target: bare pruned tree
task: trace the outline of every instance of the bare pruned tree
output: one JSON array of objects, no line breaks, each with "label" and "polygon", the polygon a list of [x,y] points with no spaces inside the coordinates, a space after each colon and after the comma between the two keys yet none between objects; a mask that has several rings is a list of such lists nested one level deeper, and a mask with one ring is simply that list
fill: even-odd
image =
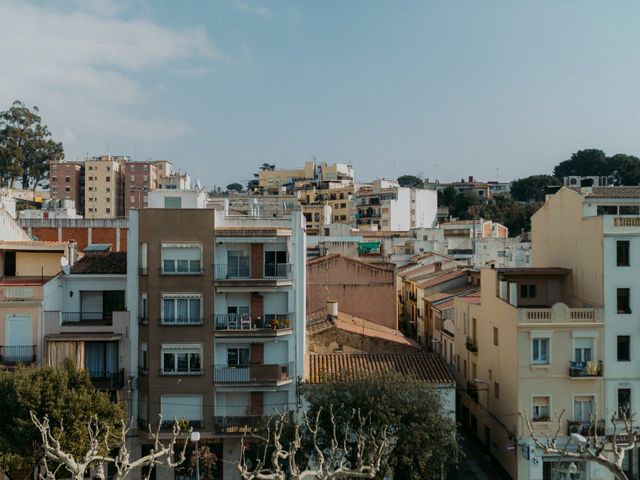
[{"label": "bare pruned tree", "polygon": [[[59,438],[64,426],[61,424],[58,435],[53,433],[48,418],[40,419],[31,411],[31,419],[41,435],[43,455],[39,476],[40,480],[55,480],[57,472],[66,470],[73,480],[83,480],[85,473],[93,470],[95,478],[105,480],[104,465],[111,463],[115,468],[114,480],[121,480],[127,477],[132,470],[148,467],[146,478],[148,480],[153,469],[160,464],[172,468],[181,464],[184,460],[189,436],[191,429],[185,430],[178,421],[174,421],[170,438],[165,444],[160,440],[161,416],[155,430],[148,426],[153,442],[153,447],[148,454],[133,461],[126,440],[129,430],[123,421],[118,431],[111,431],[110,426],[102,425],[95,417],[88,422],[89,441],[84,455],[79,459],[64,451]],[[175,455],[175,447],[183,437],[184,443],[179,453]],[[117,451],[115,455],[110,454]]]},{"label": "bare pruned tree", "polygon": [[562,425],[562,419],[565,413],[564,409],[554,414],[557,427],[553,434],[540,436],[534,433],[534,425],[526,412],[521,413],[536,447],[542,449],[545,453],[557,455],[565,458],[595,462],[601,465],[614,474],[617,480],[628,480],[622,466],[626,453],[640,444],[640,433],[634,430],[634,415],[630,415],[627,410],[622,410],[619,416],[612,415],[610,419],[613,429],[611,435],[600,434],[597,427],[598,421],[597,415],[592,415],[590,427],[587,429],[586,436],[577,433],[571,434],[570,440],[560,442]]},{"label": "bare pruned tree", "polygon": [[[321,432],[320,421],[320,410],[311,420],[305,412],[302,422],[291,422],[289,414],[279,414],[272,417],[267,423],[265,436],[250,435],[262,441],[262,454],[256,460],[255,465],[251,465],[246,456],[247,434],[243,435],[241,443],[241,455],[237,467],[243,480],[301,480],[311,478],[319,480],[330,480],[346,478],[373,479],[380,470],[382,458],[388,451],[387,427],[378,432],[372,432],[369,420],[358,411],[354,411],[344,428],[340,430],[331,409],[330,416],[332,428],[330,432]],[[287,442],[284,437],[285,429],[292,425],[292,438]],[[321,433],[328,434],[328,445],[323,447],[320,438]]]}]

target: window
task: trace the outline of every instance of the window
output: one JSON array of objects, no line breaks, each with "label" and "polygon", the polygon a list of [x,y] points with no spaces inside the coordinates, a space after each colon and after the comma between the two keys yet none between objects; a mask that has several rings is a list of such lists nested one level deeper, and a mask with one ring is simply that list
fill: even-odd
[{"label": "window", "polygon": [[629,261],[629,257],[630,241],[616,241],[617,251],[617,266],[628,266],[630,265]]},{"label": "window", "polygon": [[232,348],[227,348],[227,362],[229,366],[245,366],[249,364],[250,354],[250,349],[246,347],[236,347]]},{"label": "window", "polygon": [[145,343],[141,343],[140,348],[140,367],[143,373],[147,373],[148,365],[148,355],[147,344]]},{"label": "window", "polygon": [[615,205],[600,205],[598,206],[597,207],[597,215],[617,215],[618,211],[617,206]]},{"label": "window", "polygon": [[287,272],[287,251],[268,251],[264,252],[265,266],[264,264],[265,271],[264,273],[265,277],[285,277]]},{"label": "window", "polygon": [[182,208],[182,198],[180,197],[165,197],[164,200],[164,208]]},{"label": "window", "polygon": [[201,364],[201,345],[176,344],[174,345],[162,345],[162,373],[166,375],[197,375],[202,373]]},{"label": "window", "polygon": [[[107,166],[106,169],[107,172],[110,172],[111,171],[111,167],[109,166]],[[107,178],[109,178],[108,176]]]},{"label": "window", "polygon": [[618,402],[618,418],[621,419],[630,414],[629,410],[631,403],[631,388],[619,388],[617,392]]},{"label": "window", "polygon": [[201,266],[201,261],[202,251],[200,245],[178,244],[164,244],[162,247],[162,274],[177,275],[190,275],[202,273]]},{"label": "window", "polygon": [[130,180],[131,182],[135,182],[135,175],[130,175]]},{"label": "window", "polygon": [[593,358],[593,342],[592,338],[576,338],[574,342],[574,362],[590,362]]},{"label": "window", "polygon": [[493,342],[495,346],[498,346],[499,342],[498,328],[497,327],[493,327]]},{"label": "window", "polygon": [[70,182],[70,177],[68,176],[65,177],[65,182],[68,183]]},{"label": "window", "polygon": [[619,214],[622,215],[639,215],[640,213],[640,206],[621,205],[620,207],[619,205]]},{"label": "window", "polygon": [[496,399],[499,399],[500,395],[500,391],[499,388],[500,386],[498,382],[494,382],[494,395]]},{"label": "window", "polygon": [[135,196],[130,196],[130,203],[135,203]]},{"label": "window", "polygon": [[547,396],[537,396],[532,398],[532,420],[535,422],[545,422],[550,421],[550,398]]},{"label": "window", "polygon": [[110,187],[106,187],[106,192],[110,193],[111,190]]},{"label": "window", "polygon": [[534,338],[532,341],[532,364],[549,364],[549,348],[550,338]]},{"label": "window", "polygon": [[574,399],[574,421],[578,421],[584,424],[590,423],[592,419],[592,415],[594,400],[592,396],[575,396]]},{"label": "window", "polygon": [[111,177],[110,176],[106,176],[106,179],[105,177],[106,182],[110,182],[111,181]]},{"label": "window", "polygon": [[201,297],[198,295],[190,296],[164,296],[162,300],[163,304],[162,317],[162,324],[174,324],[178,325],[199,324],[202,322],[201,313]]},{"label": "window", "polygon": [[52,182],[56,182],[57,181],[57,177],[56,176],[52,176],[51,179]]},{"label": "window", "polygon": [[111,203],[111,201],[110,197],[106,197],[105,199],[106,203]]},{"label": "window", "polygon": [[630,336],[626,335],[617,336],[617,361],[630,361]]},{"label": "window", "polygon": [[161,415],[165,422],[172,424],[174,418],[181,419],[183,418],[189,420],[191,426],[198,425],[202,422],[202,415],[203,405],[202,396],[198,395],[161,395]]},{"label": "window", "polygon": [[70,192],[70,187],[68,186],[65,187],[65,192]]},{"label": "window", "polygon": [[227,278],[249,278],[250,274],[250,260],[249,251],[243,250],[227,250],[227,260],[228,264],[227,269]]},{"label": "window", "polygon": [[529,285],[520,285],[520,294],[521,298],[536,298],[536,286],[535,284],[531,284]]},{"label": "window", "polygon": [[630,288],[617,288],[617,314],[631,314],[630,303]]},{"label": "window", "polygon": [[111,213],[111,209],[110,208],[106,208],[106,213]]}]

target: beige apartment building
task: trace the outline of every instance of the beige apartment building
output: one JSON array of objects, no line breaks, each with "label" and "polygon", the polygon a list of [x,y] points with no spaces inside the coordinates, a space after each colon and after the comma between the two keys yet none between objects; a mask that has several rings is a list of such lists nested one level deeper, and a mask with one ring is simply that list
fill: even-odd
[{"label": "beige apartment building", "polygon": [[124,216],[124,187],[123,162],[128,161],[128,157],[106,155],[85,160],[85,218],[115,218]]},{"label": "beige apartment building", "polygon": [[321,184],[316,187],[304,188],[297,192],[299,202],[303,209],[315,206],[328,206],[331,208],[328,223],[337,223],[352,224],[355,220],[355,207],[352,199],[355,191],[353,184],[344,185],[338,184],[325,183]]},{"label": "beige apartment building", "polygon": [[481,294],[454,298],[454,363],[459,392],[457,409],[461,422],[480,439],[486,449],[513,479],[550,480],[558,478],[589,480],[612,478],[606,470],[593,462],[573,460],[576,471],[569,477],[571,462],[536,449],[521,415],[526,414],[532,421],[536,435],[555,434],[558,427],[554,412],[563,412],[558,446],[566,445],[572,432],[586,435],[595,429],[602,435],[604,423],[591,424],[591,413],[597,413],[602,418],[605,392],[603,374],[610,367],[604,361],[604,309],[598,306],[586,307],[575,295],[571,269],[549,267],[543,268],[483,269],[481,273]]}]

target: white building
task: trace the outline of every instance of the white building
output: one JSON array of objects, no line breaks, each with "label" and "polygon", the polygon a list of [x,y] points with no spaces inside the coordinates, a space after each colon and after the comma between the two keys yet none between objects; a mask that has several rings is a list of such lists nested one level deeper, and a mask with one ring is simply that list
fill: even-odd
[{"label": "white building", "polygon": [[148,208],[207,208],[207,193],[203,190],[196,189],[192,190],[186,189],[158,189],[148,192]]}]

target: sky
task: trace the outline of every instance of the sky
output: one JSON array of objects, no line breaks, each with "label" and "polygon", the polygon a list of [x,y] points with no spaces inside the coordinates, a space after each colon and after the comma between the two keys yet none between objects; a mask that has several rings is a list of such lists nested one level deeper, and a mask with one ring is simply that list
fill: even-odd
[{"label": "sky", "polygon": [[539,0],[519,1],[467,0],[416,1],[336,0],[51,0],[47,2],[0,0],[0,56],[3,60],[0,78],[0,110],[7,110],[15,99],[38,107],[55,140],[62,141],[68,161],[101,154],[128,155],[137,160],[167,159],[208,187],[248,181],[264,162],[291,169],[315,157],[319,161],[353,164],[358,182],[409,174],[447,181],[472,175],[479,179],[504,181],[552,171],[554,166],[581,148],[600,148],[609,153],[640,154],[640,1]]}]

